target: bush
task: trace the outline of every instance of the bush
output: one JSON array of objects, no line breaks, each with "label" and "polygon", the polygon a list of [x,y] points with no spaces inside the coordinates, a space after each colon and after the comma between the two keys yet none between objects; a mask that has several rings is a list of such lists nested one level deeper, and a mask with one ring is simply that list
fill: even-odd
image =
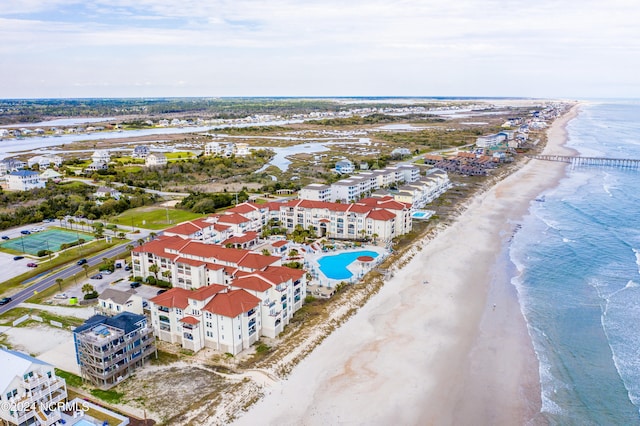
[{"label": "bush", "polygon": [[157,280],[156,283],[157,286],[163,288],[171,288],[172,286],[172,284],[170,282],[162,280]]},{"label": "bush", "polygon": [[303,268],[303,264],[300,262],[295,261],[293,262],[285,263],[282,265],[293,269],[301,269]]},{"label": "bush", "polygon": [[131,281],[135,281],[140,282],[144,281],[143,277],[139,276],[133,276],[131,280]]},{"label": "bush", "polygon": [[39,257],[43,257],[53,253],[52,251],[48,250],[40,250],[37,252],[37,256]]},{"label": "bush", "polygon": [[84,300],[86,300],[97,299],[99,295],[97,291],[94,290],[93,292],[87,293],[84,295]]},{"label": "bush", "polygon": [[157,279],[153,276],[149,276],[146,278],[146,282],[151,285],[156,285],[157,283]]}]

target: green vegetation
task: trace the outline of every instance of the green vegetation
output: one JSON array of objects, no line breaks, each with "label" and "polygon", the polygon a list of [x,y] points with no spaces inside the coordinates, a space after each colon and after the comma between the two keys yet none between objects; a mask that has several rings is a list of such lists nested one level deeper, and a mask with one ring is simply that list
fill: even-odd
[{"label": "green vegetation", "polygon": [[237,203],[242,203],[248,200],[249,196],[245,191],[241,191],[237,193],[193,193],[183,199],[177,206],[198,214],[204,214],[213,213],[217,211],[234,205],[237,199]]},{"label": "green vegetation", "polygon": [[114,390],[91,389],[90,391],[91,395],[104,401],[111,404],[117,404],[121,402],[125,394]]},{"label": "green vegetation", "polygon": [[192,220],[202,217],[202,214],[194,213],[180,209],[156,207],[144,207],[127,210],[109,221],[119,225],[131,226],[154,230],[160,230],[185,221]]},{"label": "green vegetation", "polygon": [[49,182],[45,188],[35,189],[28,191],[6,192],[0,193],[0,230],[27,224],[40,222],[48,218],[62,218],[68,215],[82,217],[92,220],[108,215],[120,213],[131,208],[155,203],[156,196],[137,189],[121,188],[120,191],[129,195],[118,200],[108,199],[102,205],[98,205],[91,199],[97,187],[78,182],[72,182],[60,184]]},{"label": "green vegetation", "polygon": [[67,382],[67,386],[72,386],[70,387],[78,388],[82,387],[82,377],[76,375],[60,369],[56,368],[55,370],[56,372],[56,376],[61,377]]}]

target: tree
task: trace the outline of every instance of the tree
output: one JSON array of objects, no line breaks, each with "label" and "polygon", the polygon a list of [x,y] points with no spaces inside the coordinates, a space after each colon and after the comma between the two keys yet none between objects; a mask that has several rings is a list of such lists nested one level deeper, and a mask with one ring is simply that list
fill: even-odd
[{"label": "tree", "polygon": [[75,220],[71,218],[66,221],[69,223],[71,229],[73,229],[73,225],[75,222]]},{"label": "tree", "polygon": [[95,290],[95,289],[91,284],[87,283],[82,286],[82,290],[83,294],[93,293]]},{"label": "tree", "polygon": [[153,273],[157,281],[158,275],[158,273],[160,270],[159,266],[157,264],[153,264],[148,267],[149,272]]},{"label": "tree", "polygon": [[59,289],[59,291],[62,291],[62,286],[61,286],[63,282],[63,279],[61,278],[57,278],[55,281],[57,285],[58,283]]},{"label": "tree", "polygon": [[85,276],[88,277],[88,273],[89,265],[85,263],[85,264],[82,265],[82,269],[83,268],[85,272]]},{"label": "tree", "polygon": [[377,238],[380,236],[376,233],[373,233],[372,235],[373,243],[376,244]]},{"label": "tree", "polygon": [[267,256],[271,255],[270,254],[269,250],[265,248],[265,249],[262,250],[262,255]]},{"label": "tree", "polygon": [[143,241],[145,240],[141,238],[137,240],[139,246],[143,245],[145,241]]},{"label": "tree", "polygon": [[161,275],[168,281],[170,282],[171,280],[171,275],[172,275],[170,270],[165,270],[167,271],[163,271]]}]

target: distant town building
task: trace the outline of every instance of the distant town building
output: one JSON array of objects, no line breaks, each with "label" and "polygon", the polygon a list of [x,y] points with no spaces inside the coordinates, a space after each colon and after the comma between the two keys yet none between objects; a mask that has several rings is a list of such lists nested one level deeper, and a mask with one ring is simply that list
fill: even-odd
[{"label": "distant town building", "polygon": [[20,160],[12,158],[7,158],[0,161],[0,174],[2,175],[10,173],[12,171],[16,171],[22,169],[26,167],[26,163]]},{"label": "distant town building", "polygon": [[121,198],[122,194],[121,192],[113,188],[103,187],[99,187],[93,195],[97,198],[111,198],[115,200],[119,200]]},{"label": "distant town building", "polygon": [[138,145],[134,147],[134,149],[132,155],[133,158],[145,159],[150,153],[150,150],[148,146],[144,145]]},{"label": "distant town building", "polygon": [[26,170],[18,170],[10,173],[7,180],[9,189],[17,191],[25,191],[30,190],[36,188],[43,188],[46,186],[45,182],[40,178],[40,174],[34,171]]},{"label": "distant town building", "polygon": [[80,367],[81,376],[98,388],[107,389],[112,387],[131,374],[156,352],[155,341],[152,328],[147,325],[147,320],[145,316],[126,312],[114,316],[96,315],[88,319],[85,323],[74,330],[74,339],[77,363]]},{"label": "distant town building", "polygon": [[335,168],[335,171],[340,174],[349,174],[354,172],[354,166],[352,162],[346,159],[336,162]]},{"label": "distant town building", "polygon": [[166,165],[168,161],[166,156],[164,154],[160,153],[150,153],[146,158],[145,162],[145,166],[149,167],[153,167],[162,166]]},{"label": "distant town building", "polygon": [[108,151],[104,150],[97,150],[92,154],[91,159],[93,163],[96,163],[103,162],[106,164],[110,163],[111,157]]},{"label": "distant town building", "polygon": [[45,169],[52,166],[58,167],[63,163],[63,158],[59,156],[53,155],[43,155],[37,156],[28,159],[27,163],[30,168],[37,164],[41,170]]}]

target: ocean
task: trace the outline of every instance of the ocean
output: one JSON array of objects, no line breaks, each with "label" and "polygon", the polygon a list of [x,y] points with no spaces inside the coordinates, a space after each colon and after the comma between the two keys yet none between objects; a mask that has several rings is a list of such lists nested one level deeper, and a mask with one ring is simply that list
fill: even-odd
[{"label": "ocean", "polygon": [[[640,169],[586,166],[568,166],[567,175],[557,187],[544,192],[544,201],[534,201],[509,249],[510,258],[519,272],[513,279],[539,362],[543,415],[552,425],[639,425],[640,419]],[[591,102],[582,106],[579,115],[568,123],[569,146],[584,156],[640,159],[640,101]]]}]

